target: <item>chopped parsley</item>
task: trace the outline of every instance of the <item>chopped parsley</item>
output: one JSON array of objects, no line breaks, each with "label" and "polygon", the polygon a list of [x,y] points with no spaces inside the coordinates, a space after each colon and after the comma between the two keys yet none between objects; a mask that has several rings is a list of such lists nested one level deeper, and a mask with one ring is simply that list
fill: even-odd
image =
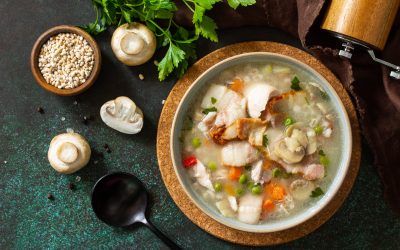
[{"label": "chopped parsley", "polygon": [[218,101],[217,100],[215,97],[211,97],[211,103],[214,104]]},{"label": "chopped parsley", "polygon": [[296,91],[300,91],[302,89],[300,85],[300,80],[296,77],[298,76],[294,76],[294,77],[291,81],[291,89],[292,89]]},{"label": "chopped parsley", "polygon": [[262,144],[265,148],[266,147],[268,146],[268,139],[267,135],[263,135],[263,139]]},{"label": "chopped parsley", "polygon": [[323,91],[320,91],[320,92],[322,99],[326,100],[330,100],[330,99],[327,93]]},{"label": "chopped parsley", "polygon": [[312,192],[310,196],[311,197],[313,198],[318,197],[324,194],[324,192],[320,187],[316,187],[318,188],[315,188]]},{"label": "chopped parsley", "polygon": [[182,130],[192,130],[193,126],[193,120],[191,116],[187,116],[183,123],[182,128]]},{"label": "chopped parsley", "polygon": [[284,171],[279,168],[273,168],[272,171],[272,177],[277,178],[282,178],[286,179],[290,177],[291,174],[290,174],[285,171]]},{"label": "chopped parsley", "polygon": [[202,113],[207,115],[208,113],[213,112],[217,112],[217,108],[215,107],[209,107],[211,108],[207,108],[202,111]]}]

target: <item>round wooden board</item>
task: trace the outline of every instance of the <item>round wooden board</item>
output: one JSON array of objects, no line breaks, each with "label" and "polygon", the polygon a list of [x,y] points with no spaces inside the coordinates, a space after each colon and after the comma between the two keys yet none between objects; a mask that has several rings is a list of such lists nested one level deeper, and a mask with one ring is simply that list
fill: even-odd
[{"label": "round wooden board", "polygon": [[[231,45],[220,49],[213,52],[196,62],[176,84],[170,93],[164,105],[159,121],[157,139],[157,155],[160,169],[163,180],[170,194],[174,201],[184,214],[194,223],[207,232],[221,239],[238,244],[257,246],[275,245],[291,241],[307,235],[316,229],[329,219],[338,209],[342,204],[349,193],[351,189],[358,172],[361,158],[361,147],[359,126],[355,110],[350,98],[340,82],[329,69],[316,59],[305,52],[293,47],[287,45],[271,42],[258,41],[254,42],[248,42]],[[353,145],[352,154],[349,171],[341,187],[336,195],[327,206],[311,219],[295,227],[282,231],[270,233],[251,233],[233,229],[215,221],[204,213],[198,208],[191,201],[182,188],[174,171],[170,154],[170,132],[175,112],[181,99],[189,87],[200,74],[215,64],[229,57],[248,52],[272,52],[292,57],[309,65],[326,78],[339,95],[347,111],[352,128],[353,140]]]}]

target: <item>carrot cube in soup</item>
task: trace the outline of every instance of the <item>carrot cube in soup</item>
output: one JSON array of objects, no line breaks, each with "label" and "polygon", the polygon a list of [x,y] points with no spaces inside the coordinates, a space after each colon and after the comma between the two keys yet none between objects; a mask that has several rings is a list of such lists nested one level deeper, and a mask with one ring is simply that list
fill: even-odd
[{"label": "carrot cube in soup", "polygon": [[269,212],[273,211],[275,207],[275,205],[271,199],[267,199],[265,200],[264,201],[262,207],[264,211]]},{"label": "carrot cube in soup", "polygon": [[230,87],[230,89],[238,93],[242,93],[243,92],[244,84],[242,80],[237,78],[237,79],[234,80],[229,87]]},{"label": "carrot cube in soup", "polygon": [[271,183],[266,186],[266,191],[269,197],[270,197],[274,200],[283,200],[286,194],[286,192],[283,186],[280,185],[275,183]]},{"label": "carrot cube in soup", "polygon": [[238,180],[240,178],[241,174],[241,168],[235,167],[230,167],[229,169],[228,178],[231,180]]}]

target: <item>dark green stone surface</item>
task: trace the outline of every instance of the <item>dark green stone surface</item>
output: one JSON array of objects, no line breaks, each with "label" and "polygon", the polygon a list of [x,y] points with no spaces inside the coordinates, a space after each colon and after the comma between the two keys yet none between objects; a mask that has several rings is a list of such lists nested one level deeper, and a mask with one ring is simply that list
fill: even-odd
[{"label": "dark green stone surface", "polygon": [[[91,187],[97,179],[108,172],[121,170],[134,173],[144,182],[152,198],[150,206],[150,220],[170,237],[185,249],[229,249],[242,247],[222,241],[208,234],[189,221],[172,201],[162,181],[158,168],[155,150],[156,130],[162,106],[161,101],[166,98],[174,83],[174,79],[160,84],[156,79],[156,68],[151,62],[141,67],[129,68],[116,61],[109,46],[110,32],[96,38],[100,44],[103,56],[103,69],[98,80],[92,88],[78,97],[78,104],[74,106],[75,97],[60,97],[47,93],[36,85],[30,71],[29,62],[30,51],[36,38],[47,29],[55,25],[85,23],[93,19],[94,14],[89,0],[62,1],[0,0],[1,21],[0,50],[0,224],[0,249],[103,249],[110,248],[155,249],[166,248],[146,227],[136,227],[129,230],[113,228],[101,223],[94,215],[90,205],[90,195]],[[372,164],[371,153],[364,144],[360,173],[350,195],[341,209],[323,226],[308,236],[293,242],[276,247],[283,249],[400,249],[400,220],[392,213],[383,200],[383,187]],[[87,138],[94,152],[90,165],[70,176],[60,175],[51,168],[47,160],[48,145],[54,135],[64,132],[70,127]],[[128,95],[142,108],[146,117],[144,130],[139,134],[131,136],[121,134],[105,126],[99,118],[98,111],[103,103],[120,95]],[[199,43],[198,52],[201,57],[219,47],[236,42],[255,40],[272,40],[300,46],[296,40],[275,30],[260,27],[220,31],[220,43],[215,44],[205,41]],[[82,124],[83,115],[94,115],[95,119],[87,125]],[[76,191],[68,190],[68,182],[76,183]],[[103,148],[104,143],[108,144],[113,152],[107,154]],[[45,114],[35,112],[38,106],[44,107]],[[145,75],[144,82],[138,79],[139,72]],[[56,198],[51,202],[47,198],[49,192]],[[104,152],[104,158],[100,157],[99,152]],[[76,181],[77,176],[81,176],[81,181]]]}]

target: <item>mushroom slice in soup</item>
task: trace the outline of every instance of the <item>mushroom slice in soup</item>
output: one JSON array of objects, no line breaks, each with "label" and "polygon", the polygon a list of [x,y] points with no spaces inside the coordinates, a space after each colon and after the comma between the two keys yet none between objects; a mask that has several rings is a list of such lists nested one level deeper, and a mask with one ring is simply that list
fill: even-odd
[{"label": "mushroom slice in soup", "polygon": [[290,186],[289,190],[294,199],[299,200],[305,200],[309,198],[311,193],[314,189],[315,188],[314,184],[310,181],[302,179],[295,179],[290,185]]},{"label": "mushroom slice in soup", "polygon": [[239,200],[238,216],[238,220],[243,222],[245,223],[254,224],[258,222],[260,218],[262,207],[262,201],[263,199],[262,195],[253,195],[249,193],[243,195]]},{"label": "mushroom slice in soup", "polygon": [[243,119],[239,119],[236,121],[237,127],[237,131],[239,139],[244,140],[248,140],[251,145],[256,146],[262,146],[263,142],[263,135],[267,128],[267,124],[266,122],[259,119],[251,118],[241,118]]},{"label": "mushroom slice in soup", "polygon": [[273,96],[279,94],[278,90],[275,88],[265,83],[251,83],[244,85],[243,95],[247,98],[248,102],[247,110],[249,114],[250,117],[255,118],[259,118],[261,114],[261,112],[265,110],[268,100]]},{"label": "mushroom slice in soup", "polygon": [[244,166],[253,162],[259,158],[259,154],[257,150],[253,147],[246,141],[233,141],[224,145],[224,146],[221,151],[223,165],[230,166],[239,167]]}]

